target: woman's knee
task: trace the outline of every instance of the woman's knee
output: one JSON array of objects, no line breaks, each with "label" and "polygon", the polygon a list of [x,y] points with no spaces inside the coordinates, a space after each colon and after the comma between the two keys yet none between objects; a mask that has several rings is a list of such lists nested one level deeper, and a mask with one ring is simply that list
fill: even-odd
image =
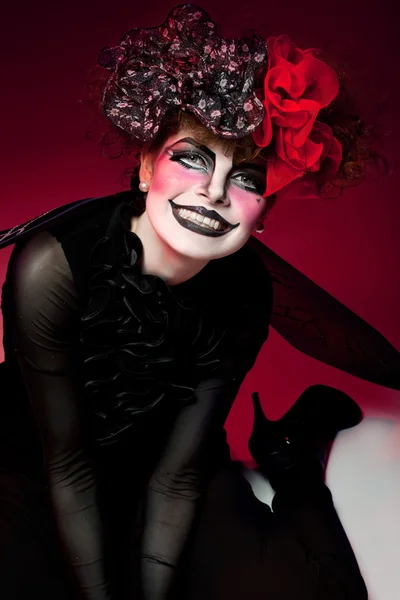
[{"label": "woman's knee", "polygon": [[368,593],[366,585],[357,565],[351,561],[351,564],[346,564],[337,557],[333,557],[319,561],[317,569],[316,586],[317,589],[316,600],[368,600]]}]

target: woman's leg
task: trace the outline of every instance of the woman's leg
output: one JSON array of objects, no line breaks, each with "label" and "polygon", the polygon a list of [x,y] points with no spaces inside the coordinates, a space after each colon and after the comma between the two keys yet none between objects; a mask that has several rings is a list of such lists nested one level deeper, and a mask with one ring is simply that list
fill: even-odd
[{"label": "woman's leg", "polygon": [[189,560],[184,566],[184,575],[185,589],[181,596],[185,600],[244,600],[295,600],[302,599],[313,600],[309,592],[312,580],[306,551],[282,521],[276,519],[270,508],[256,499],[249,484],[243,476],[239,465],[233,463],[231,467],[219,472],[214,478],[208,490]]},{"label": "woman's leg", "polygon": [[306,551],[311,565],[312,565],[314,597],[319,600],[367,600],[368,596],[367,590],[359,569],[353,550],[334,507],[330,491],[322,481],[318,481],[313,485],[288,485],[276,492],[272,504],[276,518],[288,528]]},{"label": "woman's leg", "polygon": [[218,473],[209,488],[189,559],[184,566],[183,582],[185,586],[179,597],[185,600],[291,600],[366,600],[367,595],[365,587],[349,543],[334,509],[328,489],[324,486],[309,494],[281,492],[275,496],[273,504],[275,513],[256,499],[237,465]]}]

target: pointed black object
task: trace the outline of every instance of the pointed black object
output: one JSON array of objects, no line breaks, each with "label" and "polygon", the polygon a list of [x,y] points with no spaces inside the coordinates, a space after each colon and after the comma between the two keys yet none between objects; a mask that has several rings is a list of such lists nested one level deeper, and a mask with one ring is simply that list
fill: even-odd
[{"label": "pointed black object", "polygon": [[131,194],[131,192],[124,192],[104,197],[83,199],[56,208],[49,211],[22,224],[0,231],[0,249],[13,244],[21,242],[27,239],[31,236],[42,231],[47,230],[60,224],[64,224],[73,219],[81,218],[93,210],[100,210],[105,204],[117,201],[117,198],[126,194]]},{"label": "pointed black object", "polygon": [[307,388],[284,416],[279,421],[270,421],[265,416],[257,393],[252,394],[254,409],[254,424],[248,446],[251,454],[260,469],[270,480],[272,486],[276,489],[279,485],[295,480],[322,480],[331,445],[339,431],[356,426],[362,419],[362,411],[352,398],[343,392],[324,385],[316,385]]},{"label": "pointed black object", "polygon": [[[258,240],[251,236],[248,244],[262,259],[272,279],[273,287],[273,305],[271,319],[271,324],[274,329],[296,348],[308,355],[360,378],[393,389],[400,390],[400,354],[379,332]],[[54,209],[25,223],[0,232],[0,249],[15,243],[24,241],[32,235],[76,219],[81,219],[92,211],[100,210],[104,205],[118,202],[135,200],[135,192],[130,190],[109,196],[81,200]]]}]

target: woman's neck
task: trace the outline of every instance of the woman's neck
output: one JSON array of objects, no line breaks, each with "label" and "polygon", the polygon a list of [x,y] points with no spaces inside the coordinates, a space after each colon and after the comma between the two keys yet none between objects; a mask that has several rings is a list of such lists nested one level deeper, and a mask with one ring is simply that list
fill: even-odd
[{"label": "woman's neck", "polygon": [[171,286],[177,285],[193,277],[204,268],[209,261],[192,259],[176,252],[160,238],[153,228],[145,211],[138,217],[133,217],[131,221],[131,231],[139,237],[143,247],[143,256],[141,266],[143,273],[159,276],[163,279]]}]

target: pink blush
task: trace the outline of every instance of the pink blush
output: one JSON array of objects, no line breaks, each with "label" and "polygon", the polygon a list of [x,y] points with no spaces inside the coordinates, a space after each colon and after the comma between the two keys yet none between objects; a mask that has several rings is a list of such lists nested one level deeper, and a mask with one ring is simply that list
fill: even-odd
[{"label": "pink blush", "polygon": [[158,193],[162,193],[170,197],[174,197],[178,194],[187,191],[190,187],[199,182],[199,173],[185,168],[178,164],[168,160],[169,161],[160,161],[155,170],[155,175],[152,181],[152,190]]},{"label": "pink blush", "polygon": [[242,202],[250,203],[250,204],[254,202],[257,206],[257,195],[251,192],[244,189],[238,185],[234,183],[230,183],[228,192],[230,197]]},{"label": "pink blush", "polygon": [[251,221],[257,218],[260,212],[260,204],[258,201],[258,196],[240,188],[235,185],[231,185],[229,191],[229,195],[232,201],[234,201],[236,207],[241,216],[241,220]]}]

